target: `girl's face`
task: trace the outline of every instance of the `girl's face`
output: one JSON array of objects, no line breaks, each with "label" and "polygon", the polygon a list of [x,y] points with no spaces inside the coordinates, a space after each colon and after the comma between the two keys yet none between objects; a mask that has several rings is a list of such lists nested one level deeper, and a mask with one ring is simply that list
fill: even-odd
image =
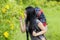
[{"label": "girl's face", "polygon": [[26,11],[24,11],[24,15],[26,19],[27,16]]}]

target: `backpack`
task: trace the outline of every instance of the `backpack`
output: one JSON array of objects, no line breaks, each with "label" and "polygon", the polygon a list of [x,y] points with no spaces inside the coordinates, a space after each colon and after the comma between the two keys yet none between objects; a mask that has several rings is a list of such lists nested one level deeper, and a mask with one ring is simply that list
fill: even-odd
[{"label": "backpack", "polygon": [[44,27],[47,25],[46,18],[43,12],[40,8],[36,7],[35,9],[36,15],[41,22],[43,23]]},{"label": "backpack", "polygon": [[[32,22],[32,24],[31,22],[29,27],[27,24],[26,29],[26,36],[27,40],[29,40],[29,34],[31,34],[31,36],[33,31],[38,32],[42,30],[38,27],[37,23],[38,24],[36,21],[36,20],[35,18]],[[40,37],[38,36],[37,36],[38,38]]]},{"label": "backpack", "polygon": [[[38,26],[39,20],[38,19],[34,19],[32,22],[31,24],[30,22],[29,31],[31,38],[31,40],[35,40],[33,39],[36,38],[36,40],[43,40],[41,38],[41,36],[45,37],[44,34],[34,37],[32,34],[33,31],[37,32],[36,33],[41,31],[41,30]],[[37,39],[37,38],[38,38],[39,39]]]}]

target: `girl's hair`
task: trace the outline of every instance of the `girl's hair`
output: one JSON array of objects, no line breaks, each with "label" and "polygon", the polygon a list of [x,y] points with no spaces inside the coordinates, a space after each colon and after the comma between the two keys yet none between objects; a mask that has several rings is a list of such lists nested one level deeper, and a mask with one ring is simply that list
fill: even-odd
[{"label": "girl's hair", "polygon": [[28,24],[28,22],[33,22],[33,21],[36,17],[35,8],[31,7],[33,6],[29,6],[24,10],[26,10],[26,14],[27,16],[26,20],[26,24]]}]

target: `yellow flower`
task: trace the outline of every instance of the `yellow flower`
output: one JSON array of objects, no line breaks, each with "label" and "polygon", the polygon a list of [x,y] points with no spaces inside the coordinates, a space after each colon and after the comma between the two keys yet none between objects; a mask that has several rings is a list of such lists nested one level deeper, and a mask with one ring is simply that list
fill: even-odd
[{"label": "yellow flower", "polygon": [[38,0],[34,3],[37,5],[38,5]]},{"label": "yellow flower", "polygon": [[23,20],[24,18],[24,13],[22,16]]},{"label": "yellow flower", "polygon": [[6,13],[7,9],[6,11],[6,8],[2,8],[2,12],[5,13]]},{"label": "yellow flower", "polygon": [[13,30],[14,28],[14,24],[10,24],[10,29]]},{"label": "yellow flower", "polygon": [[8,9],[9,9],[9,5],[6,5],[5,8]]},{"label": "yellow flower", "polygon": [[7,31],[5,32],[4,32],[3,36],[4,34],[4,37],[8,38],[9,34]]},{"label": "yellow flower", "polygon": [[22,18],[24,18],[24,14],[22,13],[20,14]]},{"label": "yellow flower", "polygon": [[7,23],[10,23],[10,20],[6,20]]}]

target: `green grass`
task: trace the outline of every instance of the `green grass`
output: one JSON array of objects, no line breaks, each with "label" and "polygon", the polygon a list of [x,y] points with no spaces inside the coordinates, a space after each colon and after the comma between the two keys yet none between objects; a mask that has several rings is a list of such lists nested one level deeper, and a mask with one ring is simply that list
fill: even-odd
[{"label": "green grass", "polygon": [[44,12],[47,14],[45,14],[47,19],[48,25],[48,30],[46,34],[47,39],[50,40],[60,40],[60,10],[59,10],[55,7],[56,8],[52,7],[54,8],[48,8],[44,9]]}]

